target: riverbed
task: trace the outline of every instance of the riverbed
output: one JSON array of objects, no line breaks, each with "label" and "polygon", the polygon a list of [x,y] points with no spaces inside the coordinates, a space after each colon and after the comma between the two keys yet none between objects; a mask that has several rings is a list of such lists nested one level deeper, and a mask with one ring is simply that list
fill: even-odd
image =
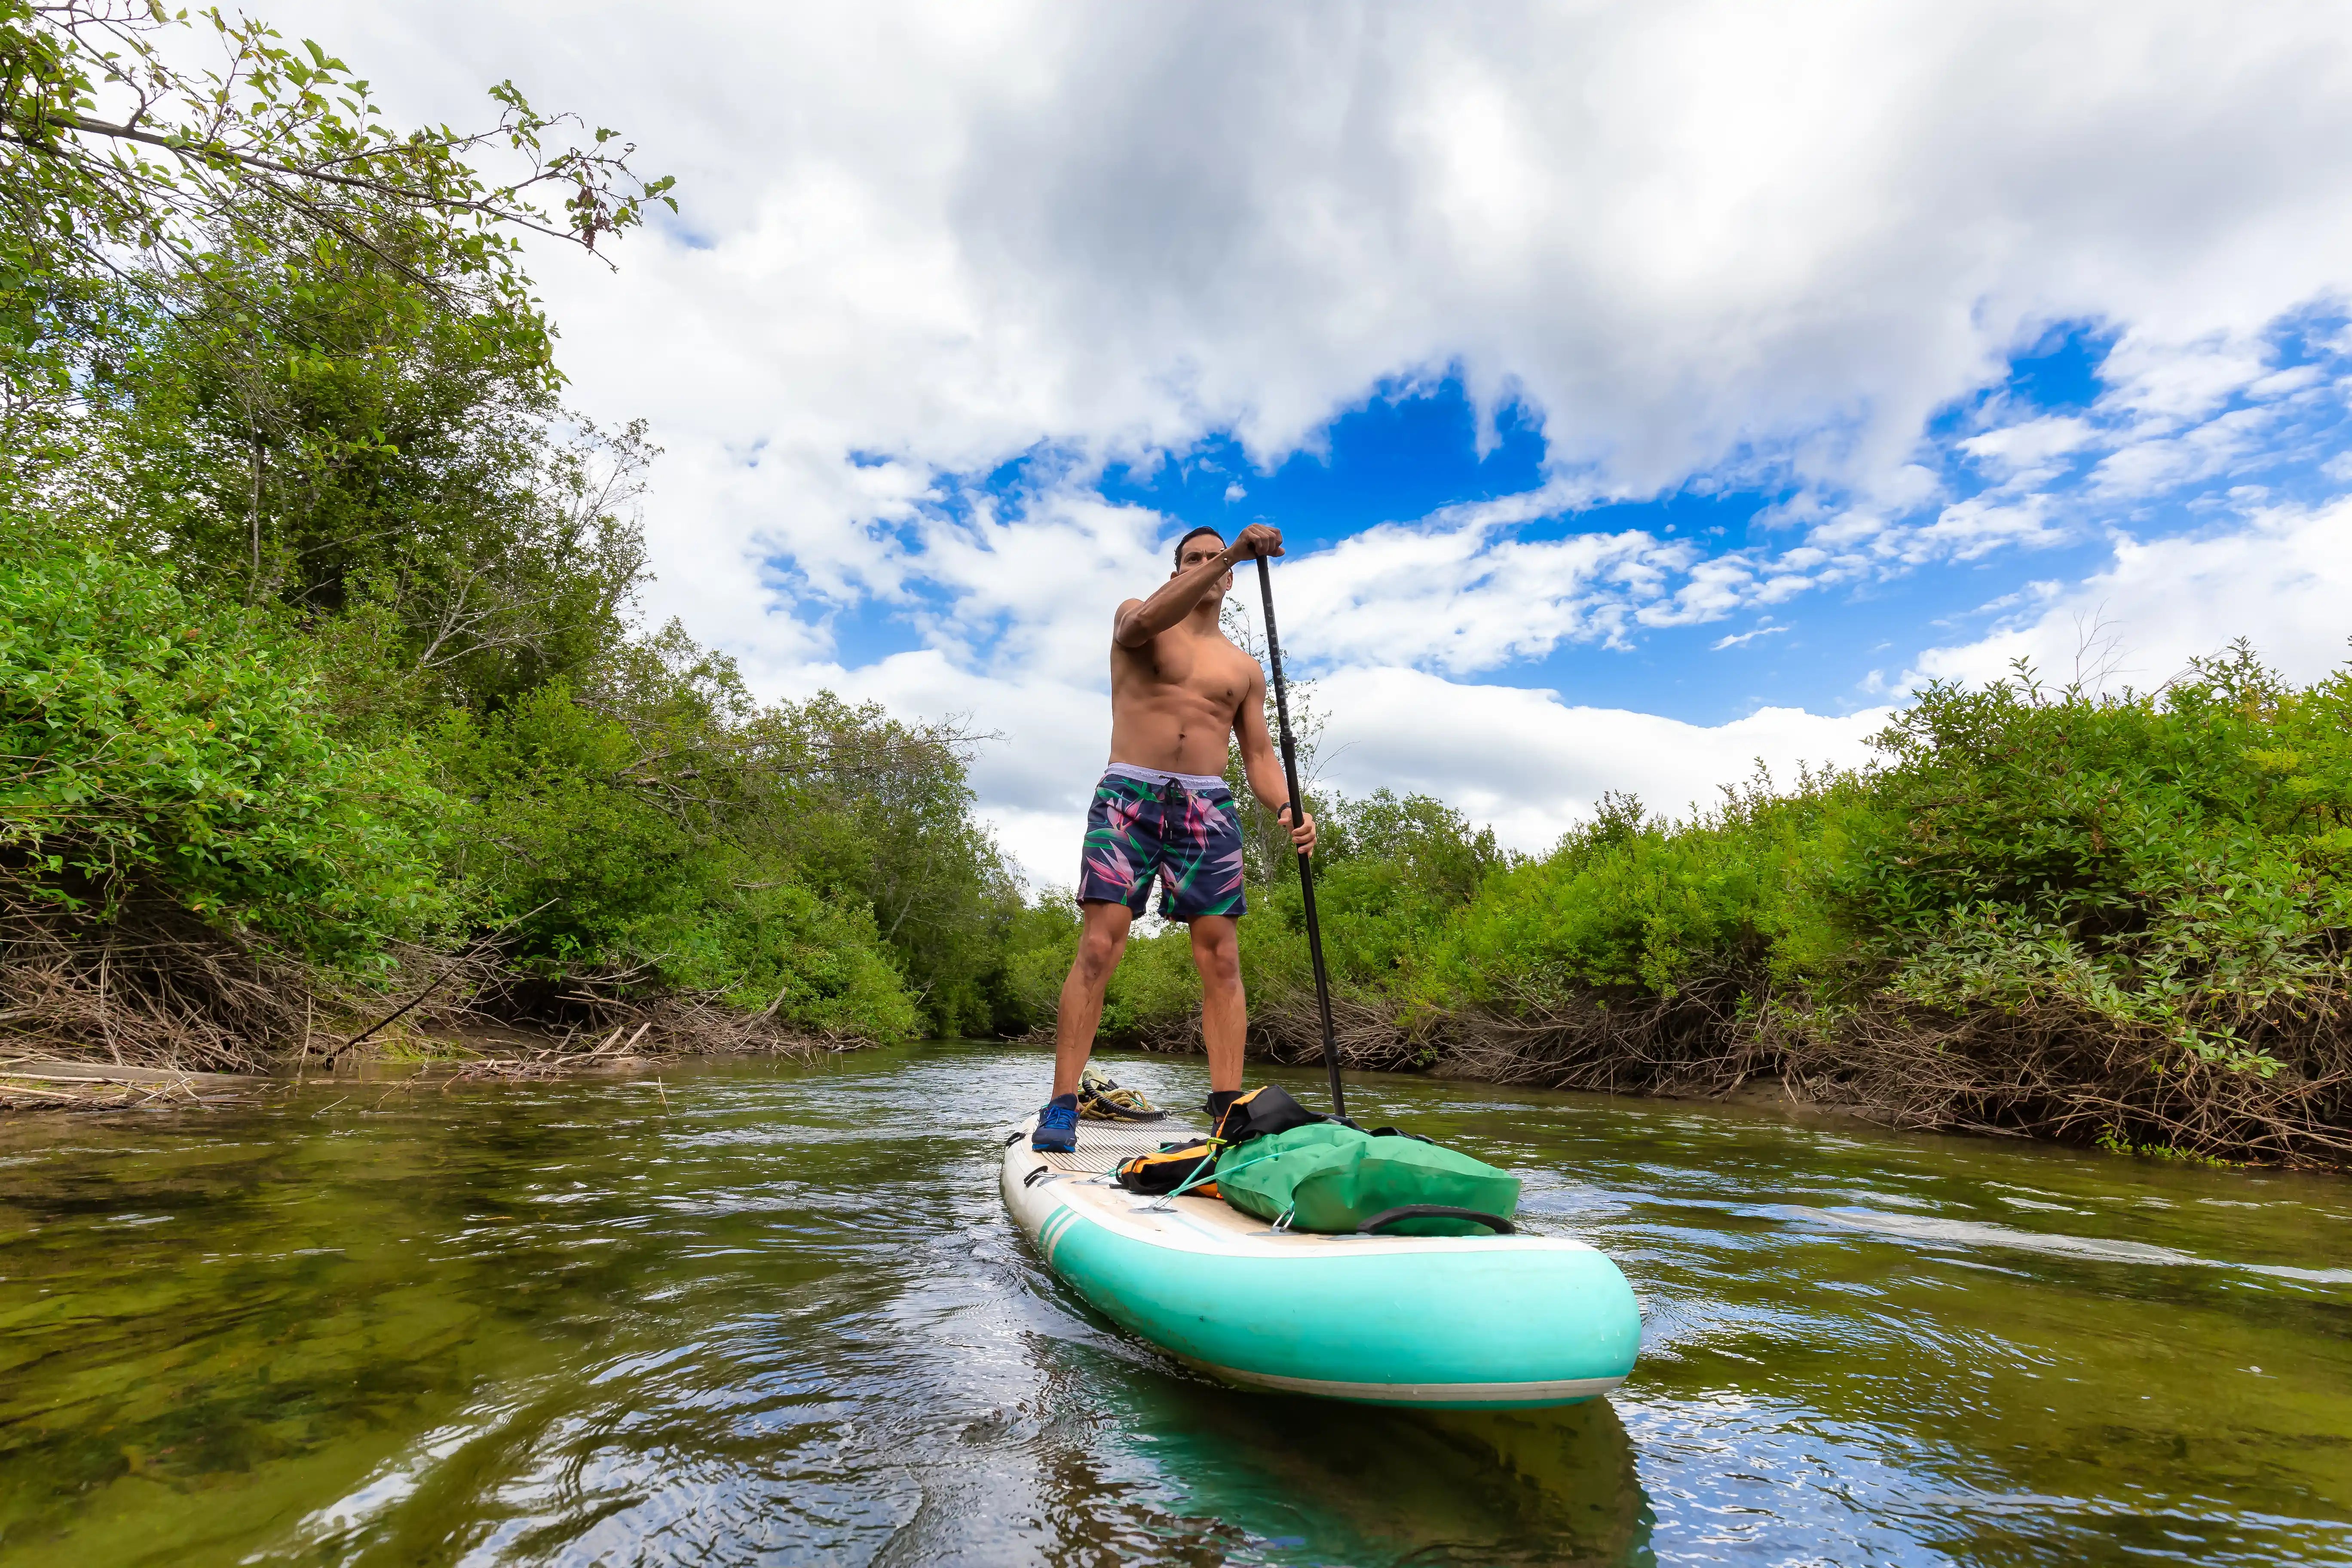
[{"label": "riverbed", "polygon": [[[1351,1110],[1432,1134],[1524,1174],[1528,1227],[1591,1240],[1621,1263],[1645,1310],[1643,1358],[1618,1394],[1561,1412],[1505,1416],[1369,1410],[1223,1389],[1122,1337],[1047,1275],[1004,1218],[993,1184],[999,1130],[1035,1107],[1048,1062],[1032,1048],[947,1044],[817,1062],[711,1062],[631,1079],[433,1089],[318,1085],[253,1106],[0,1121],[0,1565],[306,1563],[2352,1563],[2352,1181],[2185,1166],[1991,1141],[1907,1136],[1767,1112],[1364,1075],[1350,1083]],[[1206,1083],[1198,1061],[1111,1058],[1112,1071],[1168,1104],[1196,1105]],[[1316,1075],[1275,1073],[1311,1100]]]}]

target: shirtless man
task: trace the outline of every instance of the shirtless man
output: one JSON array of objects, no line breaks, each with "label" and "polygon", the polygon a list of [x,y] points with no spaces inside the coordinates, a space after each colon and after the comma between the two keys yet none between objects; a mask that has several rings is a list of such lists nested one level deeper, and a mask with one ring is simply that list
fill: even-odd
[{"label": "shirtless man", "polygon": [[[1223,636],[1218,615],[1236,561],[1284,554],[1278,531],[1253,523],[1229,546],[1214,528],[1195,527],[1178,542],[1171,577],[1147,599],[1125,601],[1117,613],[1111,655],[1113,723],[1110,760],[1089,810],[1077,895],[1083,917],[1078,952],[1060,995],[1054,1093],[1033,1131],[1033,1149],[1066,1152],[1076,1147],[1077,1089],[1100,1017],[1108,982],[1121,959],[1132,920],[1144,910],[1155,873],[1161,882],[1161,916],[1189,923],[1192,955],[1202,979],[1202,1034],[1211,1069],[1211,1116],[1219,1115],[1241,1089],[1245,1019],[1235,924],[1245,910],[1242,841],[1237,808],[1223,779],[1229,738],[1237,735],[1249,789],[1283,821],[1292,812],[1283,769],[1264,720],[1264,675],[1255,660]],[[1311,853],[1316,835],[1314,820],[1302,813],[1290,830],[1296,846]]]}]

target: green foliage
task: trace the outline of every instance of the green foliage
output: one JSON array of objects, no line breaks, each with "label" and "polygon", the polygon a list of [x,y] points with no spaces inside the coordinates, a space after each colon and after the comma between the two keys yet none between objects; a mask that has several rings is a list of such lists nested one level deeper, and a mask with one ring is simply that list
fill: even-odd
[{"label": "green foliage", "polygon": [[2233,1168],[2243,1163],[2195,1151],[2185,1150],[2168,1144],[2130,1142],[2121,1129],[2111,1126],[2102,1130],[2093,1141],[2094,1146],[2108,1153],[2215,1168]]},{"label": "green foliage", "polygon": [[1200,1010],[1201,987],[1191,952],[1189,930],[1173,924],[1150,937],[1132,940],[1127,954],[1107,989],[1101,1029],[1104,1039],[1118,1043],[1161,1043],[1191,1036]]},{"label": "green foliage", "polygon": [[1050,892],[1034,901],[1013,901],[1000,912],[992,944],[996,961],[987,979],[991,1010],[989,1033],[1013,1037],[1052,1026],[1057,1012],[1058,997],[1076,950],[1080,923],[1076,904],[1066,893]]},{"label": "green foliage", "polygon": [[475,704],[491,704],[604,658],[644,562],[635,505],[653,450],[639,426],[608,435],[558,410],[547,327],[524,300],[443,309],[416,280],[426,261],[394,268],[373,252],[345,247],[286,268],[270,255],[202,255],[160,290],[153,309],[91,365],[72,462],[42,482],[54,502],[178,563],[191,588],[225,600],[281,604],[310,616],[369,610],[410,662]]},{"label": "green foliage", "polygon": [[[263,22],[209,10],[191,18],[138,0],[0,0],[0,137],[11,150],[0,167],[0,367],[11,394],[0,435],[11,458],[34,457],[73,398],[79,376],[111,344],[112,312],[204,279],[206,251],[268,259],[297,271],[331,255],[364,254],[405,275],[437,304],[468,299],[510,311],[528,303],[516,230],[559,236],[587,247],[641,223],[651,203],[671,204],[668,179],[641,180],[627,166],[631,150],[607,130],[571,142],[576,121],[537,112],[510,82],[490,89],[498,122],[478,131],[392,126],[347,66],[310,41],[292,47]],[[219,56],[210,70],[185,68],[208,36]],[[494,181],[475,163],[495,152],[513,176]]]},{"label": "green foliage", "polygon": [[754,836],[728,831],[744,784],[707,706],[694,702],[691,688],[639,725],[592,710],[560,683],[542,688],[485,720],[453,711],[436,741],[454,789],[466,791],[474,807],[457,834],[453,869],[482,887],[494,913],[519,925],[511,951],[520,966],[555,976],[579,970],[621,974],[646,985],[709,991],[815,1032],[875,1039],[905,1038],[917,1026],[913,1003],[884,952],[866,906],[828,900],[793,878]]},{"label": "green foliage", "polygon": [[1832,775],[1804,775],[1794,791],[1782,795],[1761,774],[1711,812],[1677,824],[1648,816],[1632,797],[1605,796],[1592,823],[1569,835],[1549,856],[1498,877],[1464,913],[1430,971],[1435,998],[1457,995],[1482,1004],[1557,1000],[1581,991],[1638,991],[1671,997],[1693,977],[1772,960],[1801,963],[1797,945],[1811,935],[1799,876],[1841,797],[1851,790]]},{"label": "green foliage", "polygon": [[2117,1025],[2155,1029],[2196,1060],[2272,1075],[2280,1064],[2250,1041],[2262,1024],[2340,984],[2352,901],[2342,875],[2352,843],[2352,680],[2341,674],[2303,691],[2288,689],[2242,644],[2158,693],[2105,698],[2044,691],[2028,673],[1974,690],[1934,687],[1879,740],[1888,760],[1824,889],[1842,918],[1895,964],[1895,990],[1938,1007],[2067,1005]]},{"label": "green foliage", "polygon": [[756,730],[789,784],[771,796],[771,832],[814,887],[829,898],[866,906],[899,968],[918,992],[927,1028],[936,1036],[993,1032],[1005,987],[1003,954],[1022,907],[1019,893],[993,843],[975,818],[963,760],[968,739],[950,724],[910,725],[892,718],[877,704],[853,706],[822,692],[804,703],[779,705],[761,717]]},{"label": "green foliage", "polygon": [[258,931],[297,952],[331,961],[364,956],[390,939],[427,934],[452,918],[457,904],[433,859],[445,804],[415,749],[363,750],[336,739],[322,716],[316,679],[302,643],[242,615],[191,603],[163,567],[62,536],[32,518],[0,519],[10,542],[0,559],[0,854],[12,891],[38,902],[106,917],[132,896],[163,897],[217,923]]}]

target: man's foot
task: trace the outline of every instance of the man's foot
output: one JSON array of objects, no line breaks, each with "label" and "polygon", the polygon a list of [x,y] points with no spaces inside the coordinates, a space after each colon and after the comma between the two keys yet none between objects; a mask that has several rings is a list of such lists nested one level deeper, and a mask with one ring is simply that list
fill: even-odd
[{"label": "man's foot", "polygon": [[1076,1149],[1078,1117],[1075,1094],[1056,1097],[1042,1109],[1032,1136],[1032,1149],[1037,1152],[1070,1152]]}]

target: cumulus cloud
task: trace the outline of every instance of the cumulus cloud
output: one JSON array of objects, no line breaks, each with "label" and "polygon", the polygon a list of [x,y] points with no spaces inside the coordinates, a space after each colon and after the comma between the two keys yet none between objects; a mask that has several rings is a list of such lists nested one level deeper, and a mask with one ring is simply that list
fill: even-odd
[{"label": "cumulus cloud", "polygon": [[1678,816],[1716,803],[1721,786],[1748,779],[1760,763],[1785,784],[1804,765],[1857,766],[1870,756],[1867,739],[1885,725],[1891,710],[1882,707],[1835,717],[1770,707],[1723,725],[1703,726],[1635,711],[1568,705],[1553,691],[1449,681],[1420,670],[1366,666],[1335,673],[1318,682],[1315,699],[1332,715],[1321,741],[1322,776],[1340,790],[1357,795],[1381,786],[1440,795],[1496,831],[1512,847],[1538,851],[1590,814],[1602,793],[1612,790],[1634,792],[1653,810]]},{"label": "cumulus cloud", "polygon": [[1402,658],[1463,673],[1489,668],[1516,658],[1541,658],[1564,641],[1597,641],[1622,646],[1627,626],[1645,617],[1671,617],[1690,603],[1738,602],[1737,591],[1722,583],[1719,563],[1703,561],[1696,547],[1637,531],[1527,542],[1509,536],[1517,514],[1545,509],[1545,497],[1450,510],[1421,524],[1377,526],[1323,552],[1303,556],[1287,571],[1288,591],[1318,627],[1318,654],[1328,659]]},{"label": "cumulus cloud", "polygon": [[2094,439],[2094,426],[2080,417],[2050,415],[1975,435],[1958,442],[1958,448],[2007,479],[2018,476],[2045,477],[2054,471],[2049,460],[2074,452]]},{"label": "cumulus cloud", "polygon": [[[684,173],[685,220],[667,240],[633,245],[617,283],[567,267],[547,276],[583,395],[799,463],[805,481],[854,448],[969,469],[1045,438],[1140,448],[1231,423],[1262,457],[1288,450],[1386,375],[1456,363],[1482,395],[1523,395],[1563,465],[1601,464],[1613,484],[1645,492],[1776,440],[1800,471],[1856,479],[1899,468],[1929,410],[1994,375],[2006,351],[2047,321],[2093,316],[2133,326],[2118,345],[2140,406],[2189,417],[2253,370],[2246,338],[2286,308],[2340,288],[2352,207],[2339,199],[2352,165],[2352,37],[2333,7],[2271,11],[2257,25],[2205,5],[1759,6],[1725,0],[1600,7],[1479,5],[703,5],[657,15],[619,0],[374,6],[312,0],[289,18],[373,61],[392,99],[454,116],[502,74],[636,133],[650,164]],[[772,542],[814,550],[804,531],[780,525]]]},{"label": "cumulus cloud", "polygon": [[2107,687],[2155,688],[2185,669],[2191,657],[2213,655],[2236,637],[2248,637],[2265,658],[2295,680],[2315,679],[2344,664],[2352,633],[2352,500],[2314,508],[2270,508],[2210,532],[2147,541],[2118,535],[2111,565],[2072,587],[2042,584],[2043,595],[2029,613],[1969,643],[1927,649],[1909,679],[1975,681],[2000,677],[2021,657],[2061,683],[2083,674]]}]

